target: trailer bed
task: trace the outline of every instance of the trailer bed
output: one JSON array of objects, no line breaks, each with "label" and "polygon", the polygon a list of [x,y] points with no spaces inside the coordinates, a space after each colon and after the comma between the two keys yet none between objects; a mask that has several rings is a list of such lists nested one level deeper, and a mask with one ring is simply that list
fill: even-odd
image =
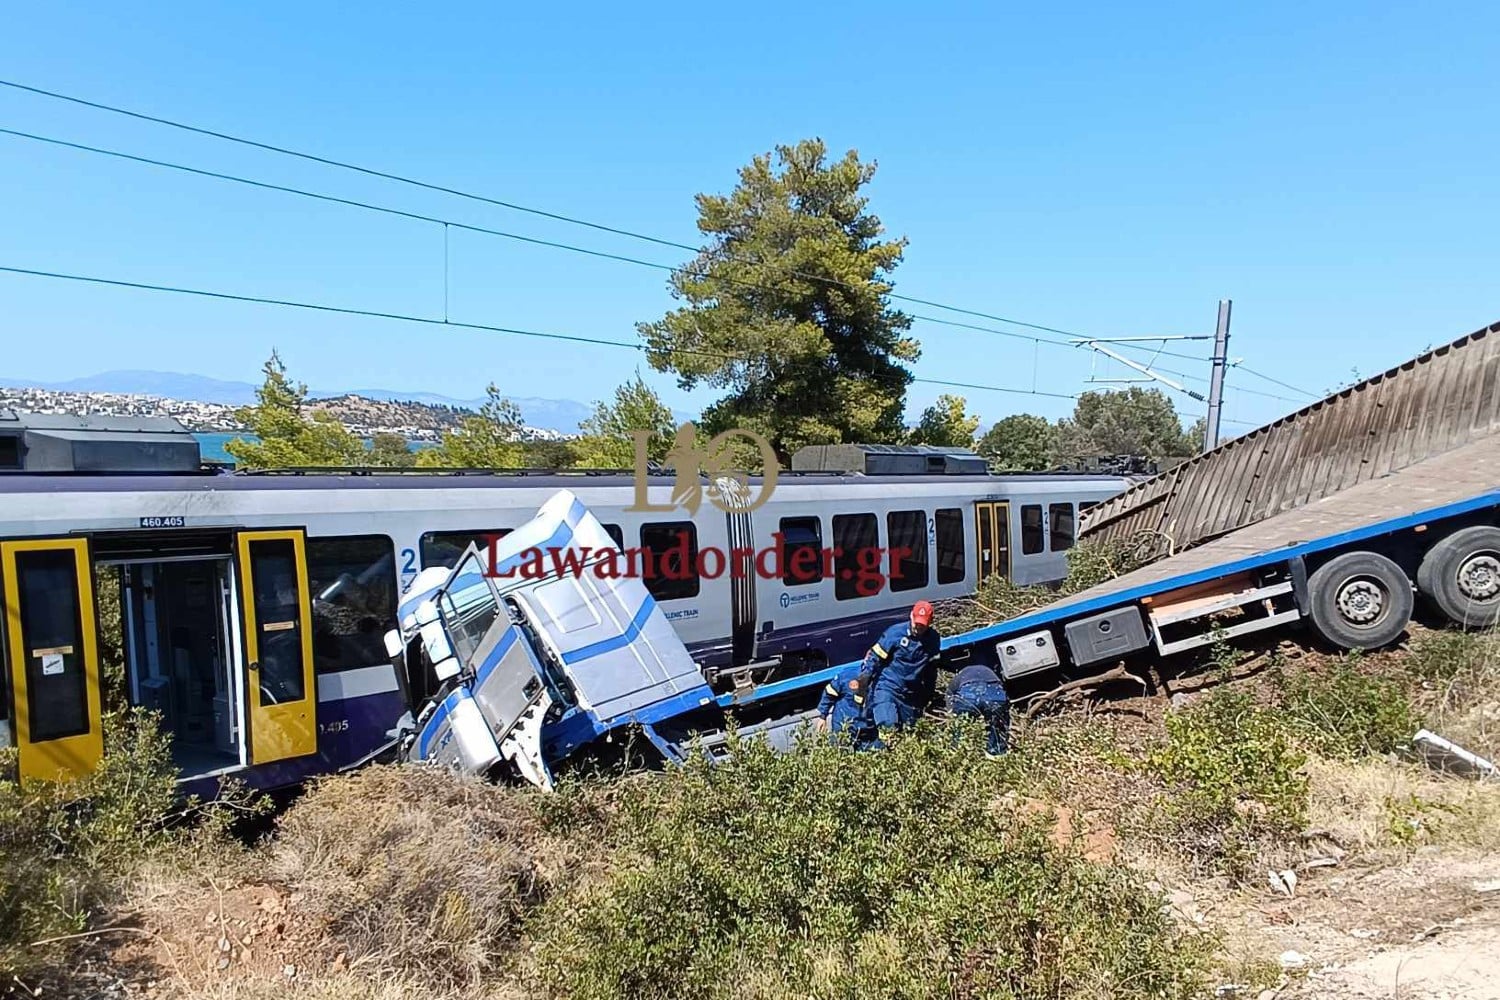
[{"label": "trailer bed", "polygon": [[1025,633],[1062,619],[1114,607],[1132,601],[1232,575],[1270,563],[1343,545],[1362,537],[1416,527],[1426,521],[1500,504],[1500,435],[1492,435],[1378,479],[1366,481],[1328,497],[1241,528],[1020,617],[944,638],[944,649]]}]

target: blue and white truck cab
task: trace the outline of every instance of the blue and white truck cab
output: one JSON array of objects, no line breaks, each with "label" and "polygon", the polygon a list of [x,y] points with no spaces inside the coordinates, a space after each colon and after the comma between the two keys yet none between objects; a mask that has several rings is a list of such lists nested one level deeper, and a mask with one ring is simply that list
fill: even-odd
[{"label": "blue and white truck cab", "polygon": [[[398,727],[399,757],[487,775],[506,772],[541,788],[552,789],[554,765],[580,748],[626,727],[637,727],[667,759],[682,757],[679,741],[658,732],[655,725],[719,707],[701,671],[641,580],[600,566],[616,544],[597,519],[571,492],[561,491],[543,505],[534,519],[484,549],[472,545],[452,571],[435,567],[417,577],[399,611],[399,629],[386,634],[386,644],[412,710]],[[538,575],[536,551],[544,555]]]}]

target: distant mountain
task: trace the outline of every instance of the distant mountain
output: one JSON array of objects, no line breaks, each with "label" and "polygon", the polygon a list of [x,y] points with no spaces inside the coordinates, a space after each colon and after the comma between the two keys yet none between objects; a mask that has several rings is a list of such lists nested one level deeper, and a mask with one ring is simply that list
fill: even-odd
[{"label": "distant mountain", "polygon": [[35,380],[7,379],[0,380],[0,386],[11,388],[38,388],[59,391],[84,392],[134,393],[227,405],[242,405],[254,402],[255,386],[248,383],[220,380],[198,375],[139,370],[119,370],[58,382],[44,382]]},{"label": "distant mountain", "polygon": [[[175,399],[237,406],[254,403],[256,384],[215,379],[199,375],[141,370],[116,370],[60,382],[45,382],[21,379],[0,379],[0,387],[49,389],[57,391],[147,394]],[[526,426],[576,434],[579,422],[591,415],[592,407],[576,401],[528,397],[510,397],[519,406]],[[310,388],[309,394],[313,399],[352,395],[383,401],[412,401],[434,406],[449,406],[473,411],[484,403],[484,399],[459,399],[435,393],[379,389]],[[679,422],[691,419],[689,414],[677,413]]]}]

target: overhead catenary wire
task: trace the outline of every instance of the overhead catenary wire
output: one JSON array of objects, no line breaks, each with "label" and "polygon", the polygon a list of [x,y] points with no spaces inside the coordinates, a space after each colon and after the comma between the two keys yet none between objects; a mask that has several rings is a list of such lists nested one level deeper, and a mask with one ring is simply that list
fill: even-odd
[{"label": "overhead catenary wire", "polygon": [[1315,400],[1323,397],[1321,395],[1302,389],[1254,370],[1241,363],[1234,363],[1232,366],[1253,376]]},{"label": "overhead catenary wire", "polygon": [[[701,247],[489,196],[266,142],[9,80],[0,79],[0,86],[221,140],[460,198],[697,254],[701,252]],[[1079,338],[1084,335],[1058,327],[1024,321],[927,299],[890,292],[890,298],[1032,330]],[[846,288],[855,287],[841,280],[781,267],[786,275]],[[780,267],[772,262],[743,257],[734,257],[739,261],[759,266]],[[1157,352],[1193,361],[1203,359],[1172,352]],[[564,246],[547,241],[529,240],[540,245]],[[595,256],[627,259],[616,255],[592,252]],[[946,322],[926,317],[927,322]]]},{"label": "overhead catenary wire", "polygon": [[[90,284],[320,312],[534,338],[622,348],[645,352],[652,350],[643,343],[435,318],[380,310],[371,310],[286,299],[149,283],[4,265],[0,265],[0,272]],[[912,381],[918,383],[962,387],[996,392],[1077,400],[1077,394],[1048,393],[1019,388],[973,383],[960,383],[912,375]],[[660,353],[686,355],[733,361],[754,361],[754,357],[684,348],[671,348]]]},{"label": "overhead catenary wire", "polygon": [[[701,247],[575,217],[294,149],[9,80],[0,80],[1,86],[263,150],[500,207],[697,254]],[[228,174],[10,129],[0,131],[12,136],[310,198],[441,225],[445,228],[444,294],[447,299],[447,232],[452,226],[474,232],[669,272],[683,270],[670,265],[490,228]],[[886,293],[890,298],[1022,328],[1076,338],[1071,343],[925,315],[908,313],[913,320],[1061,347],[1078,347],[1083,335],[1058,327],[1039,324],[891,291]],[[783,267],[773,262],[735,257],[756,266],[778,267],[789,276],[844,287],[854,287],[840,280]],[[1120,347],[1202,363],[1202,357],[1121,342]],[[1239,364],[1248,374],[1314,399],[1318,396]],[[1233,386],[1234,390],[1290,402],[1281,396]],[[761,284],[727,277],[728,282],[762,288]]]},{"label": "overhead catenary wire", "polygon": [[[683,269],[676,266],[625,255],[611,253],[446,218],[232,174],[13,129],[0,127],[0,134],[69,149],[209,178],[429,224],[476,233],[672,273]],[[954,320],[918,314],[907,314],[914,320],[1072,349],[1077,348],[1076,344]],[[761,283],[726,276],[727,283],[765,290],[768,286]],[[445,274],[447,248],[445,236]]]}]

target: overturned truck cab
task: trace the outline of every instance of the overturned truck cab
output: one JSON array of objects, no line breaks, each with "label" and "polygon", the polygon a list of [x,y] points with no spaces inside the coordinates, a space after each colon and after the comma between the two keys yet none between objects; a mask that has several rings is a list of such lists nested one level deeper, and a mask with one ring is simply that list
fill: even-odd
[{"label": "overturned truck cab", "polygon": [[[534,519],[486,548],[470,547],[452,571],[434,567],[417,576],[399,611],[399,629],[386,634],[386,643],[410,709],[396,732],[399,759],[451,767],[474,774],[511,776],[548,790],[554,786],[554,766],[581,748],[629,727],[638,728],[665,758],[681,758],[679,743],[659,732],[656,725],[716,707],[715,696],[683,643],[640,579],[594,572],[595,566],[615,543],[599,521],[571,492],[561,491],[544,504]],[[519,572],[527,552],[547,552],[547,576]]]}]

